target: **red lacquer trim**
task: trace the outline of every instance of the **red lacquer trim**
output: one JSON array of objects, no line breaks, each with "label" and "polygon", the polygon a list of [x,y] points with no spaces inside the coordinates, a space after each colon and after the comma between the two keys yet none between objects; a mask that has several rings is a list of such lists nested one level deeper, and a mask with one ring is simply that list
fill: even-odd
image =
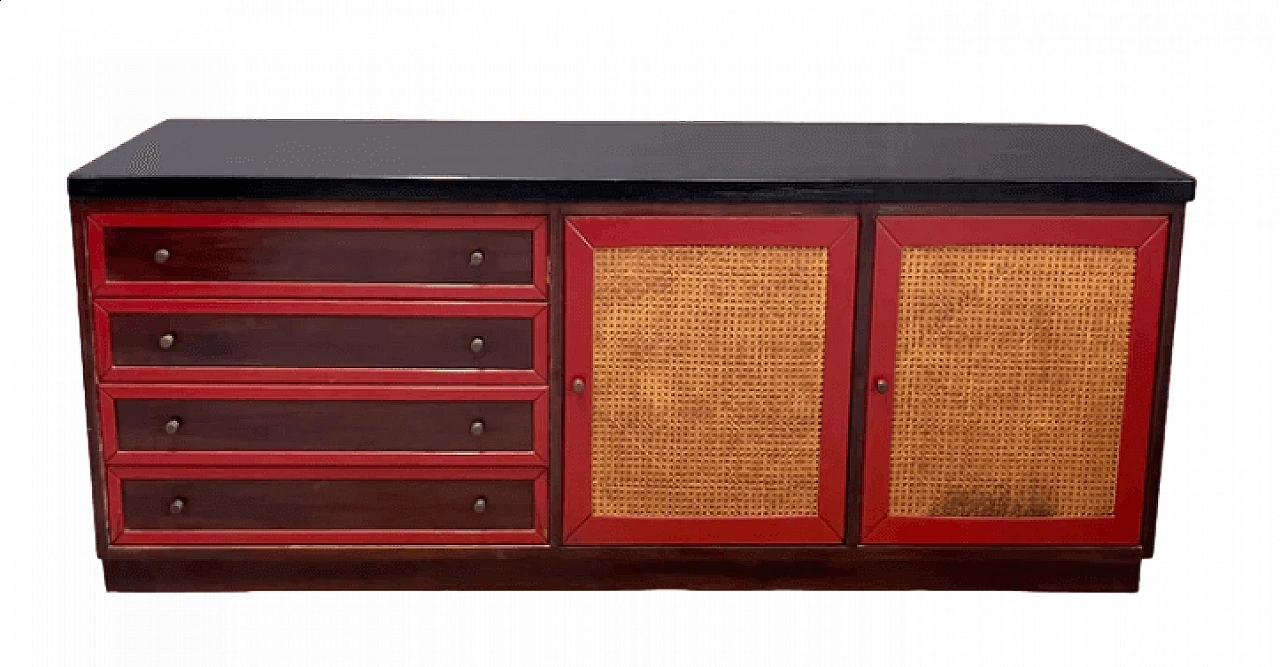
[{"label": "red lacquer trim", "polygon": [[842,534],[821,516],[705,518],[656,518],[592,516],[565,540],[566,544],[648,544],[724,545],[729,544],[814,544],[837,543],[842,540]]},{"label": "red lacquer trim", "polygon": [[[94,328],[98,343],[95,350],[99,373],[104,381],[161,382],[203,381],[208,382],[284,382],[307,383],[340,382],[372,382],[456,384],[545,384],[549,370],[549,339],[546,304],[514,302],[342,301],[147,299],[98,299],[94,305]],[[383,316],[424,317],[526,318],[532,320],[532,369],[291,368],[232,366],[117,366],[113,364],[109,316],[118,313],[171,313]]]},{"label": "red lacquer trim", "polygon": [[[883,225],[877,224],[874,258],[870,331],[869,371],[866,381],[863,493],[862,506],[862,534],[865,542],[871,532],[888,514],[890,471],[890,445],[893,416],[893,391],[897,390],[894,376],[897,332],[897,299],[900,277],[902,248]],[[889,383],[890,392],[881,396],[875,390],[875,382],[882,379]]]},{"label": "red lacquer trim", "polygon": [[389,451],[352,452],[264,450],[251,452],[225,451],[186,451],[180,452],[148,451],[125,451],[117,450],[109,461],[113,465],[146,466],[261,466],[265,467],[328,466],[434,466],[517,467],[546,465],[545,459],[533,451],[478,452],[469,451],[415,452]]},{"label": "red lacquer trim", "polygon": [[116,407],[114,399],[106,386],[98,385],[98,400],[100,423],[102,458],[104,463],[109,463],[116,457],[119,450],[119,442]]},{"label": "red lacquer trim", "polygon": [[94,302],[92,306],[92,310],[94,337],[94,354],[97,373],[100,378],[105,377],[112,367],[112,338],[109,313],[101,304]]},{"label": "red lacquer trim", "polygon": [[534,478],[533,487],[534,531],[539,537],[539,542],[548,542],[550,520],[549,519],[550,509],[549,500],[548,475],[546,467],[539,469],[540,473]]},{"label": "red lacquer trim", "polygon": [[545,397],[547,388],[540,386],[455,386],[445,387],[342,385],[212,385],[188,384],[160,385],[144,384],[106,384],[101,389],[114,398],[127,399],[169,398],[174,399],[314,400],[425,401],[529,401]]},{"label": "red lacquer trim", "polygon": [[153,545],[158,546],[220,545],[241,544],[264,545],[347,545],[426,544],[546,544],[545,533],[537,530],[411,530],[389,531],[367,530],[207,530],[192,531],[172,530],[128,530],[122,531],[112,542],[121,546]]},{"label": "red lacquer trim", "polygon": [[850,397],[850,377],[852,366],[854,324],[856,319],[856,280],[858,245],[858,220],[847,221],[846,232],[828,247],[828,268],[822,414],[820,442],[818,514],[830,527],[837,541],[843,540],[846,522],[845,517],[847,493]]},{"label": "red lacquer trim", "polygon": [[[547,541],[548,514],[546,468],[507,469],[459,468],[386,469],[372,468],[304,468],[282,469],[244,468],[145,468],[113,467],[108,473],[108,501],[110,528],[113,543],[118,545],[291,544],[542,544]],[[301,479],[446,479],[454,480],[509,479],[533,479],[534,513],[532,529],[466,530],[139,530],[124,528],[122,504],[122,479],[245,479],[268,480]]]},{"label": "red lacquer trim", "polygon": [[532,329],[533,343],[531,352],[532,358],[533,371],[538,377],[540,383],[547,383],[549,376],[550,352],[548,314],[546,306],[542,306],[533,316]]},{"label": "red lacquer trim", "polygon": [[[87,238],[90,282],[94,296],[284,298],[389,298],[538,300],[546,298],[547,225],[545,216],[497,215],[395,215],[178,213],[95,213],[87,216]],[[106,279],[105,227],[188,228],[280,228],[305,229],[416,230],[528,230],[533,233],[531,284],[348,283],[283,281],[171,281],[137,280],[114,281]]]},{"label": "red lacquer trim", "polygon": [[1163,222],[1137,252],[1125,401],[1122,425],[1122,438],[1117,476],[1116,519],[1124,525],[1125,534],[1132,536],[1131,543],[1137,543],[1141,534],[1151,409],[1154,401],[1156,366],[1168,236],[1168,224]]},{"label": "red lacquer trim", "polygon": [[[549,421],[547,388],[540,387],[412,387],[249,385],[140,385],[115,384],[101,386],[99,390],[104,461],[116,465],[202,466],[545,466],[549,458]],[[268,451],[132,451],[119,449],[115,404],[116,399],[142,399],[146,398],[232,400],[506,401],[526,401],[532,404],[533,416],[531,449],[527,451],[451,451],[429,452],[384,451],[316,451],[294,450]]]},{"label": "red lacquer trim", "polygon": [[848,217],[761,217],[619,216],[568,216],[565,221],[578,230],[583,239],[593,247],[720,245],[734,244],[760,246],[829,247],[847,232],[850,224],[856,224],[856,219]]},{"label": "red lacquer trim", "polygon": [[[548,296],[550,281],[550,267],[548,251],[548,235],[546,218],[539,216],[537,225],[532,229],[533,235],[532,285],[540,298],[545,300]],[[499,298],[489,296],[484,298]]]},{"label": "red lacquer trim", "polygon": [[533,439],[532,446],[533,454],[541,465],[548,465],[550,459],[549,450],[550,430],[549,395],[546,387],[540,388],[539,393],[533,400]]},{"label": "red lacquer trim", "polygon": [[234,282],[199,281],[108,281],[97,287],[96,294],[100,296],[123,297],[175,297],[284,298],[317,298],[466,299],[523,300],[532,301],[545,299],[545,288],[534,285],[502,284],[456,284],[342,283],[337,282],[315,283],[285,281],[271,282],[240,281]]},{"label": "red lacquer trim", "polygon": [[537,303],[481,302],[460,302],[309,300],[145,299],[100,299],[95,302],[109,313],[166,313],[243,314],[324,315],[438,317],[532,318],[545,310],[546,305]]},{"label": "red lacquer trim", "polygon": [[883,216],[876,221],[904,246],[985,245],[996,244],[1011,245],[1044,244],[1091,246],[1138,247],[1150,236],[1155,226],[1165,221],[1165,217],[1147,216]]},{"label": "red lacquer trim", "polygon": [[1106,545],[1135,544],[1136,538],[1122,521],[1111,518],[1079,519],[1011,518],[962,518],[902,517],[890,516],[882,520],[863,541],[869,543],[928,544],[1041,544]]},{"label": "red lacquer trim", "polygon": [[95,297],[102,293],[103,287],[106,283],[105,233],[101,225],[92,214],[85,217],[85,224],[87,255],[87,267],[91,294]]},{"label": "red lacquer trim", "polygon": [[[1137,544],[1140,537],[1149,418],[1154,389],[1155,363],[1167,236],[1166,217],[1031,217],[951,218],[894,216],[878,220],[872,308],[872,333],[865,445],[862,538],[867,543],[954,544]],[[893,370],[896,353],[898,293],[902,246],[957,245],[1020,245],[1024,244],[1085,245],[1138,248],[1131,320],[1130,351],[1117,475],[1117,495],[1113,517],[1087,519],[902,517],[888,515],[893,403]],[[874,392],[874,382],[881,377],[890,380],[891,391],[883,396]]]},{"label": "red lacquer trim", "polygon": [[179,227],[192,228],[247,228],[340,229],[399,230],[535,230],[545,224],[545,217],[538,215],[352,214],[304,213],[207,213],[99,212],[89,214],[88,220],[103,227],[132,227],[155,228]]},{"label": "red lacquer trim", "polygon": [[499,385],[544,383],[547,379],[534,370],[492,369],[392,369],[348,368],[279,368],[196,366],[116,366],[103,375],[103,380],[114,382],[146,382],[155,383],[192,381],[222,383],[251,382],[314,383],[334,382],[373,383],[489,384]]},{"label": "red lacquer trim", "polygon": [[[726,218],[583,217],[566,218],[565,263],[565,321],[564,530],[566,544],[690,544],[829,543],[842,541],[844,535],[848,444],[849,382],[852,355],[857,253],[857,218],[844,217],[816,218]],[[828,294],[822,430],[820,448],[818,516],[746,518],[654,518],[591,516],[591,399],[593,276],[594,247],[652,245],[728,245],[828,247]],[[582,395],[572,393],[572,380],[579,377],[586,379],[587,389]]]},{"label": "red lacquer trim", "polygon": [[[593,364],[593,337],[594,251],[573,222],[565,221],[564,278],[564,358],[565,370],[563,374],[564,418],[562,427],[563,437],[563,512],[562,531],[567,541],[591,515],[591,394],[594,389],[591,372]],[[587,389],[581,394],[575,394],[571,388],[575,378],[583,378]]]},{"label": "red lacquer trim", "polygon": [[243,480],[295,480],[300,479],[333,480],[535,480],[546,472],[543,467],[514,468],[413,468],[379,467],[308,467],[286,468],[234,467],[229,466],[193,468],[175,466],[153,467],[112,466],[111,471],[122,480],[144,479],[148,480],[199,479]]},{"label": "red lacquer trim", "polygon": [[109,539],[113,542],[117,541],[124,530],[122,499],[122,480],[113,469],[108,469],[105,474],[106,478],[108,529]]}]

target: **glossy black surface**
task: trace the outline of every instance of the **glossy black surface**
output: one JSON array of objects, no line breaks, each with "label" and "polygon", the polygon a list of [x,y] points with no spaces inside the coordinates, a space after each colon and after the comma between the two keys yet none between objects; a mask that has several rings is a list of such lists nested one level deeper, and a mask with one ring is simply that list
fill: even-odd
[{"label": "glossy black surface", "polygon": [[73,173],[68,182],[72,197],[424,199],[531,201],[1033,201],[1182,202],[1194,198],[1194,178],[1087,126],[1047,125],[889,124],[450,122],[411,121],[170,121],[160,124]]}]

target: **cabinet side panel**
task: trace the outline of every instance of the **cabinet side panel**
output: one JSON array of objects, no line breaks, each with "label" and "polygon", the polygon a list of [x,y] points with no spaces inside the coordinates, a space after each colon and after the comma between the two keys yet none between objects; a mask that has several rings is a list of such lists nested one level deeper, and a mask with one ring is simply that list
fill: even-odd
[{"label": "cabinet side panel", "polygon": [[86,230],[86,204],[82,201],[73,199],[70,203],[74,260],[76,280],[87,428],[96,550],[100,559],[105,555],[108,542],[106,527],[104,476],[97,385],[94,333],[91,300],[87,235]]},{"label": "cabinet side panel", "polygon": [[1155,381],[1147,461],[1142,535],[1143,555],[1147,559],[1153,556],[1167,414],[1171,371],[1174,331],[1181,253],[1184,229],[1185,207],[1180,206],[1170,217],[1166,252],[1157,355],[1155,363]]}]

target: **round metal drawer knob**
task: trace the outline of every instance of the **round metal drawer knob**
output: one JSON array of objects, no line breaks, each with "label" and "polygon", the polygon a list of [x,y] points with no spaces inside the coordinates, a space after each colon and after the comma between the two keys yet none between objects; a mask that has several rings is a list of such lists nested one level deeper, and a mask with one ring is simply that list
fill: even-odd
[{"label": "round metal drawer knob", "polygon": [[484,263],[485,256],[482,250],[475,250],[470,255],[470,266],[475,267],[479,267]]},{"label": "round metal drawer knob", "polygon": [[182,513],[186,507],[186,501],[182,498],[174,498],[169,505],[169,513],[172,515],[177,515]]},{"label": "round metal drawer knob", "polygon": [[485,428],[485,423],[481,420],[476,420],[471,423],[470,428],[470,433],[474,436],[479,436],[483,435]]},{"label": "round metal drawer knob", "polygon": [[162,248],[154,251],[153,258],[156,264],[163,264],[171,258],[171,253],[168,249]]},{"label": "round metal drawer knob", "polygon": [[479,497],[474,501],[473,505],[473,509],[476,514],[483,514],[487,509],[487,500],[483,497]]},{"label": "round metal drawer knob", "polygon": [[485,342],[483,338],[479,337],[474,337],[470,343],[470,349],[473,354],[480,354],[484,350]]},{"label": "round metal drawer knob", "polygon": [[878,393],[883,394],[887,394],[889,390],[889,385],[888,381],[882,378],[875,381],[875,389]]},{"label": "round metal drawer knob", "polygon": [[577,394],[581,394],[585,391],[586,385],[585,380],[581,377],[573,379],[571,386],[573,392]]},{"label": "round metal drawer knob", "polygon": [[180,420],[176,418],[172,418],[165,423],[164,428],[165,433],[169,435],[174,435],[179,431],[181,424]]},{"label": "round metal drawer knob", "polygon": [[159,338],[158,343],[159,347],[166,350],[172,348],[172,347],[176,341],[175,335],[171,333],[166,333]]}]

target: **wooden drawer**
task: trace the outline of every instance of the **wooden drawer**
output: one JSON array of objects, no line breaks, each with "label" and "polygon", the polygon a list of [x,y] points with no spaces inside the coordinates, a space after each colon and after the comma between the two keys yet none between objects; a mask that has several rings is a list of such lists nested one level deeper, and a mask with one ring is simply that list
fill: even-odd
[{"label": "wooden drawer", "polygon": [[342,386],[204,385],[137,385],[119,384],[100,387],[104,457],[112,464],[213,465],[546,465],[548,450],[547,390],[542,387],[458,387],[450,388]]},{"label": "wooden drawer", "polygon": [[113,466],[108,469],[108,500],[114,544],[401,544],[424,543],[543,543],[546,538],[546,490],[544,469],[431,469],[403,470],[380,468],[146,468]]},{"label": "wooden drawer", "polygon": [[273,214],[151,213],[98,213],[87,217],[92,289],[98,296],[324,297],[546,299],[546,218],[535,216],[297,215]]},{"label": "wooden drawer", "polygon": [[148,300],[96,300],[95,305],[95,333],[98,337],[99,368],[104,380],[249,382],[258,381],[333,382],[418,381],[456,383],[545,383],[547,360],[546,306],[536,303]]}]

